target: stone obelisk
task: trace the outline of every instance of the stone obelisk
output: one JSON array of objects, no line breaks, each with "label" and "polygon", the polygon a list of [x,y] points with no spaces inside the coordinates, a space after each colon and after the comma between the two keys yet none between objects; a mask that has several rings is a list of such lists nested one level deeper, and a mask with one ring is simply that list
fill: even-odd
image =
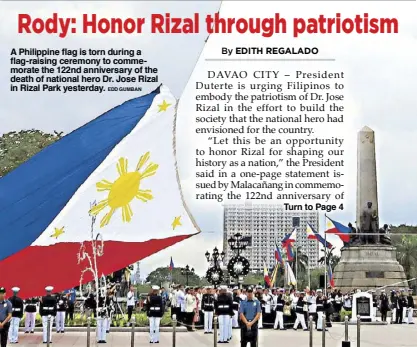
[{"label": "stone obelisk", "polygon": [[377,183],[376,156],[375,149],[375,135],[373,130],[366,126],[358,132],[357,155],[357,193],[356,216],[357,225],[359,228],[362,224],[362,211],[366,206],[368,202],[372,202],[372,208],[379,217],[378,210]]},{"label": "stone obelisk", "polygon": [[[342,248],[340,261],[334,270],[335,287],[339,289],[343,292],[347,292],[358,288],[363,291],[381,288],[383,288],[387,291],[400,288],[408,288],[408,284],[404,270],[397,260],[396,248],[391,245],[387,245],[379,243],[374,243],[364,244],[363,242],[358,244],[353,243]],[[368,127],[363,127],[358,134],[357,161],[358,159],[357,176],[357,204],[356,208],[357,216],[357,226],[360,228],[362,224],[362,218],[369,218],[369,215],[362,217],[362,211],[366,211],[367,202],[372,202],[372,209],[378,217],[377,181],[375,143],[375,138],[374,131]]]}]

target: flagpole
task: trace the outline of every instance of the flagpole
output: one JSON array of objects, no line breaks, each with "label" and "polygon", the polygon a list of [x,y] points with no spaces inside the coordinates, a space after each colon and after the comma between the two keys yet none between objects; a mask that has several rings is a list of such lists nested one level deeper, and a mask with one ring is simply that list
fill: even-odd
[{"label": "flagpole", "polygon": [[310,265],[310,240],[309,240],[307,235],[307,231],[306,229],[306,233],[307,249],[307,255],[308,253],[307,261],[308,279],[308,286],[311,291],[311,282]]},{"label": "flagpole", "polygon": [[325,217],[324,232],[325,244],[324,248],[325,254],[325,260],[324,277],[324,285],[323,292],[324,290],[324,295],[327,296],[327,246],[326,248],[327,241],[326,224],[326,220],[327,216],[325,212],[324,219]]},{"label": "flagpole", "polygon": [[[298,288],[298,263],[299,259],[298,250],[298,237],[296,236],[296,250],[295,255],[296,253],[295,266],[295,276],[296,282],[295,289],[297,292]],[[295,230],[296,235],[298,234],[296,227]]]}]

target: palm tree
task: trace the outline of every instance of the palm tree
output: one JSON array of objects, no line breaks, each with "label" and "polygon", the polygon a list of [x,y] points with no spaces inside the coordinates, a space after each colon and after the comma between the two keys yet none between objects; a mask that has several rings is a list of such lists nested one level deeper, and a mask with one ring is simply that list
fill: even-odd
[{"label": "palm tree", "polygon": [[412,278],[416,273],[415,269],[417,265],[417,239],[413,236],[403,236],[400,242],[396,245],[397,251],[397,259],[403,267],[405,272],[408,279]]}]

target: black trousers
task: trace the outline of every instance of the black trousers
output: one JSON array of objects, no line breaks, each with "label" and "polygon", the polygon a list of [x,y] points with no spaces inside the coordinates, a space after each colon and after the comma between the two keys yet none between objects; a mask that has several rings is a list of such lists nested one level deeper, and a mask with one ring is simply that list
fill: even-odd
[{"label": "black trousers", "polygon": [[186,324],[186,327],[188,331],[190,331],[192,330],[192,326],[195,313],[193,312],[186,312],[185,315],[184,323]]},{"label": "black trousers", "polygon": [[385,322],[387,318],[387,309],[381,309],[381,318],[383,322]]},{"label": "black trousers", "polygon": [[10,325],[9,321],[8,323],[5,324],[1,330],[0,328],[0,335],[1,347],[5,347],[7,346],[8,334],[9,329]]},{"label": "black trousers", "polygon": [[403,308],[400,308],[395,311],[397,311],[396,314],[396,323],[398,324],[402,324],[403,312]]},{"label": "black trousers", "polygon": [[127,306],[128,322],[130,323],[133,311],[134,306]]},{"label": "black trousers", "polygon": [[68,305],[67,313],[66,318],[67,321],[73,321],[74,319],[74,306],[75,306],[73,302],[69,302]]},{"label": "black trousers", "polygon": [[247,347],[247,344],[250,343],[250,347],[257,347],[258,326],[257,322],[252,326],[251,327],[251,333],[249,337],[248,334],[248,330],[245,324],[241,323],[241,347]]}]

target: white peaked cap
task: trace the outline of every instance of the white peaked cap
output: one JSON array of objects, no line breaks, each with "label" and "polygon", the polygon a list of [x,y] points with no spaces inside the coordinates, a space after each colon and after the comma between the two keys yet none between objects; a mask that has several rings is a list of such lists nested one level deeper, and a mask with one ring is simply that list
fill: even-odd
[{"label": "white peaked cap", "polygon": [[19,292],[20,290],[20,288],[18,287],[13,287],[12,290],[14,292]]},{"label": "white peaked cap", "polygon": [[45,287],[46,292],[47,291],[50,292],[55,288],[52,286],[49,286]]},{"label": "white peaked cap", "polygon": [[322,292],[322,289],[317,289],[316,292],[319,293],[317,292]]},{"label": "white peaked cap", "polygon": [[223,285],[222,287],[221,285],[219,289],[222,290],[226,290],[229,288],[227,286]]},{"label": "white peaked cap", "polygon": [[154,285],[156,286],[152,286],[152,290],[159,290],[160,288],[161,287]]}]

